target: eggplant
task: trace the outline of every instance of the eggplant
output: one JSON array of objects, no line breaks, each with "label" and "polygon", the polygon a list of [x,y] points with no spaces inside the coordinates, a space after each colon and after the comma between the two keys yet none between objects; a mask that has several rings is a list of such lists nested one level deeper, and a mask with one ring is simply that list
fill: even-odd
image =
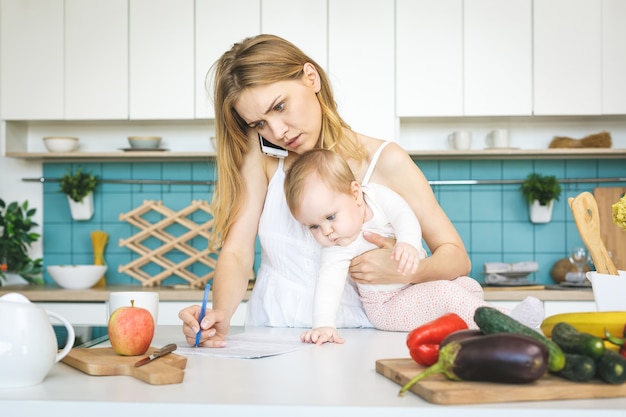
[{"label": "eggplant", "polygon": [[399,394],[403,395],[412,386],[423,378],[435,374],[441,373],[451,380],[480,381],[517,384],[530,383],[540,378],[547,372],[549,359],[548,349],[544,344],[529,336],[515,333],[500,333],[464,338],[448,343],[440,349],[438,362],[422,371],[401,388]]},{"label": "eggplant", "polygon": [[440,344],[440,348],[442,348],[448,344],[452,342],[467,339],[473,337],[482,336],[486,335],[479,329],[466,329],[462,330],[459,330],[452,333],[445,337]]}]

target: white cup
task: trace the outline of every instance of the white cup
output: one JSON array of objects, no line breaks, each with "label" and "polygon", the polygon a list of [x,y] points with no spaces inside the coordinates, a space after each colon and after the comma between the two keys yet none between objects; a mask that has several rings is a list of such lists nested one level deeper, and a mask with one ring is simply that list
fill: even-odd
[{"label": "white cup", "polygon": [[471,145],[471,136],[472,138],[471,132],[467,131],[458,131],[451,133],[448,137],[448,143],[451,148],[459,150],[465,150],[470,149]]},{"label": "white cup", "polygon": [[159,293],[157,292],[129,291],[125,291],[121,292],[112,292],[109,294],[107,322],[112,312],[121,307],[131,307],[131,300],[134,300],[134,306],[143,308],[149,311],[154,319],[155,325],[158,323]]},{"label": "white cup", "polygon": [[494,148],[508,148],[510,144],[509,135],[509,131],[506,129],[497,129],[492,131],[487,135],[486,139],[486,143],[487,147]]}]

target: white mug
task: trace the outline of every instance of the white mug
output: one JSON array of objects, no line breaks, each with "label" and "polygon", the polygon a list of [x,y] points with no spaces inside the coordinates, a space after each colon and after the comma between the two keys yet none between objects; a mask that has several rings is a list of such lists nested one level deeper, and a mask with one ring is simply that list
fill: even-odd
[{"label": "white mug", "polygon": [[448,137],[448,142],[450,147],[454,149],[463,150],[470,149],[471,145],[471,132],[467,131],[458,131],[451,133]]},{"label": "white mug", "polygon": [[158,323],[159,293],[157,292],[135,291],[125,291],[121,292],[111,292],[109,295],[107,323],[109,317],[117,308],[124,307],[131,307],[131,300],[133,300],[134,306],[143,308],[149,311],[154,319],[155,325]]},{"label": "white mug", "polygon": [[509,133],[507,129],[497,129],[492,131],[487,135],[486,139],[486,143],[487,147],[494,148],[508,148],[510,143],[509,138]]}]

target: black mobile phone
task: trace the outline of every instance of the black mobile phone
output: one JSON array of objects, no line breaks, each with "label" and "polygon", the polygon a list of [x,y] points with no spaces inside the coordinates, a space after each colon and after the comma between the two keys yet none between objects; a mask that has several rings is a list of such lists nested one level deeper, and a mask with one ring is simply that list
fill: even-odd
[{"label": "black mobile phone", "polygon": [[274,144],[270,142],[259,134],[258,136],[262,152],[266,155],[278,158],[285,158],[288,154],[287,150]]}]

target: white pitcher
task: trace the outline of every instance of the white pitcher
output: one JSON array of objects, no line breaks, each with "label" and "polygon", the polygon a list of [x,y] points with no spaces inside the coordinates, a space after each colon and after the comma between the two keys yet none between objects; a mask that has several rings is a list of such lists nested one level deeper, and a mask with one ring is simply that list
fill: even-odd
[{"label": "white pitcher", "polygon": [[[26,297],[18,293],[8,293],[0,298],[0,388],[24,387],[41,383],[56,362],[60,361],[69,353],[73,346],[75,338],[75,333],[71,324],[65,319],[55,313],[43,309],[30,302]],[[58,319],[67,329],[68,336],[66,346],[58,352],[58,344],[49,316]]]}]

